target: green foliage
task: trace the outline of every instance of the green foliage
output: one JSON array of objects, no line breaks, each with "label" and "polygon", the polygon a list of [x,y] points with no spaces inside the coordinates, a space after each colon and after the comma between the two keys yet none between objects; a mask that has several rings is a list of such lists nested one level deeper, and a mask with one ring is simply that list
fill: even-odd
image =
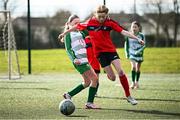
[{"label": "green foliage", "polygon": [[99,97],[95,98],[95,103],[103,109],[97,110],[88,110],[84,109],[87,98],[88,89],[83,90],[82,92],[73,97],[73,101],[76,107],[75,112],[69,117],[62,115],[59,111],[58,106],[61,100],[63,100],[62,94],[80,83],[83,78],[78,74],[58,73],[60,74],[52,74],[30,75],[23,76],[21,80],[0,80],[0,119],[180,119],[180,100],[179,95],[180,87],[180,78],[179,74],[142,74],[140,81],[140,89],[134,90],[131,91],[132,95],[139,101],[138,105],[133,106],[128,103],[124,97],[124,93],[122,89],[119,84],[119,81],[112,82],[108,80],[105,74],[100,74],[100,85],[98,93]]}]

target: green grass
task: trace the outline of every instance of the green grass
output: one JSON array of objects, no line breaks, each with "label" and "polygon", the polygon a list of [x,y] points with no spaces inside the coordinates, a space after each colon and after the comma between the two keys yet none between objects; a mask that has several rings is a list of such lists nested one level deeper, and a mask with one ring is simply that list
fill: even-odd
[{"label": "green grass", "polygon": [[[147,48],[146,50],[145,48],[144,59],[145,59],[143,64],[142,65],[142,72],[147,73],[180,73],[180,48]],[[62,50],[33,50],[32,53],[32,72],[35,73],[54,72],[75,72],[74,68],[71,63],[65,51],[65,50],[60,49]],[[130,66],[129,60],[126,59],[124,53],[124,49],[118,49],[118,52],[121,58],[121,62],[124,70],[126,71],[124,72],[129,72],[131,67]],[[22,66],[21,69],[23,70],[21,71],[26,73],[27,69],[27,58],[26,56],[26,60],[20,58],[20,62]],[[25,56],[25,54],[22,55]]]},{"label": "green grass", "polygon": [[[144,61],[142,65],[141,70],[143,73],[180,73],[180,48],[146,48],[145,50],[144,57]],[[64,49],[55,49],[51,50],[32,50],[32,74],[47,73],[51,72],[55,73],[64,72],[64,73],[69,72],[73,73],[76,72],[73,67]],[[22,74],[27,74],[28,72],[28,58],[27,56],[28,52],[24,50],[20,50],[19,52],[18,50],[20,65]],[[120,55],[121,59],[121,63],[123,68],[126,73],[129,73],[130,71],[131,66],[130,65],[129,60],[126,59],[124,53],[124,49],[120,48],[122,49],[118,49],[118,54]],[[5,71],[5,69],[4,68],[8,65],[0,61],[0,71]]]},{"label": "green grass", "polygon": [[[132,106],[124,100],[122,88],[117,85],[119,81],[113,82],[108,81],[106,75],[100,73],[100,87],[99,92],[100,98],[96,98],[95,102],[103,108],[100,110],[87,110],[83,108],[87,98],[87,89],[73,98],[73,100],[76,106],[76,110],[71,117],[67,117],[70,119],[141,119],[180,119],[180,87],[179,89],[180,81],[180,48],[145,48],[144,61],[141,68],[142,73],[141,82],[141,88],[138,90],[133,90],[132,93],[140,103],[136,106]],[[55,50],[32,50],[32,71],[33,75],[27,75],[28,67],[28,62],[27,51],[23,50],[19,50],[18,52],[21,70],[22,79],[18,80],[4,80],[0,79],[0,119],[65,119],[66,117],[59,113],[58,106],[59,102],[63,99],[61,96],[64,92],[79,84],[82,79],[79,74],[75,71],[65,51],[61,49],[57,49]],[[125,57],[123,49],[118,49],[118,53],[121,58],[121,63],[124,70],[127,74],[130,73],[130,63]],[[6,71],[7,67],[6,61],[0,53],[1,62],[0,60],[0,73]]]},{"label": "green grass", "polygon": [[108,81],[106,75],[102,74],[100,76],[100,86],[98,94],[101,97],[95,98],[95,103],[103,108],[100,110],[88,110],[84,109],[84,105],[87,99],[88,88],[72,98],[76,108],[75,112],[69,117],[63,115],[59,112],[58,107],[60,101],[63,100],[62,95],[64,92],[69,90],[81,82],[81,75],[74,73],[71,74],[63,73],[58,74],[52,74],[32,75],[28,75],[24,76],[19,80],[0,80],[0,119],[67,119],[65,118],[72,119],[180,119],[180,87],[180,74],[142,74],[140,84],[140,89],[132,90],[132,95],[136,97],[139,103],[138,105],[134,106],[130,105],[124,98],[123,90],[119,85],[118,80],[114,82]]}]

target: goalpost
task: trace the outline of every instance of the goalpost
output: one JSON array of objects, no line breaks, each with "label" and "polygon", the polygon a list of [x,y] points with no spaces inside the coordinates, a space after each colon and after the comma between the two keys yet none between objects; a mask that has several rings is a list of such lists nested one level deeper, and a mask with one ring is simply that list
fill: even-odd
[{"label": "goalpost", "polygon": [[0,11],[0,79],[19,79],[21,77],[20,74],[20,69],[18,57],[16,43],[15,39],[14,32],[12,24],[10,11]]}]

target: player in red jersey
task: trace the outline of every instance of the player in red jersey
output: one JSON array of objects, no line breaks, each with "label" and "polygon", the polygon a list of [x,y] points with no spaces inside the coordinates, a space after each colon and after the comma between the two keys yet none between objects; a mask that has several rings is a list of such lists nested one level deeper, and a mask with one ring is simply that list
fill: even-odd
[{"label": "player in red jersey", "polygon": [[86,45],[87,55],[88,61],[94,70],[98,78],[97,87],[96,96],[97,94],[97,93],[99,86],[99,78],[100,68],[100,64],[98,60],[95,55],[94,51],[93,50],[92,42],[90,38],[90,36],[86,36],[85,41]]},{"label": "player in red jersey", "polygon": [[118,74],[120,82],[125,92],[126,98],[127,96],[127,101],[131,103],[132,105],[136,105],[138,102],[132,97],[131,97],[129,89],[129,84],[126,76],[121,66],[120,59],[116,51],[116,49],[111,39],[110,34],[111,30],[114,30],[120,33],[125,36],[127,36],[139,41],[142,44],[144,44],[144,41],[140,39],[131,33],[123,29],[119,24],[108,17],[108,11],[109,11],[107,7],[103,5],[102,5],[97,8],[93,17],[88,20],[84,23],[81,23],[74,27],[70,29],[59,35],[59,38],[62,38],[64,35],[72,30],[76,29],[81,30],[87,29],[89,31],[89,35],[92,41],[93,49],[97,58],[107,74],[108,78],[113,81],[115,81],[116,77],[111,65],[112,64]]}]

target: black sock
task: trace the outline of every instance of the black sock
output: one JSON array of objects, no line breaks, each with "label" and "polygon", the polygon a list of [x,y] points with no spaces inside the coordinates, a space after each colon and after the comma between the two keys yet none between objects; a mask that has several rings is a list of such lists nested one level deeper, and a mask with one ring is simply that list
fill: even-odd
[{"label": "black sock", "polygon": [[138,83],[140,76],[140,71],[136,72],[136,80]]},{"label": "black sock", "polygon": [[136,73],[133,69],[131,72],[132,78],[132,82],[135,82]]}]

